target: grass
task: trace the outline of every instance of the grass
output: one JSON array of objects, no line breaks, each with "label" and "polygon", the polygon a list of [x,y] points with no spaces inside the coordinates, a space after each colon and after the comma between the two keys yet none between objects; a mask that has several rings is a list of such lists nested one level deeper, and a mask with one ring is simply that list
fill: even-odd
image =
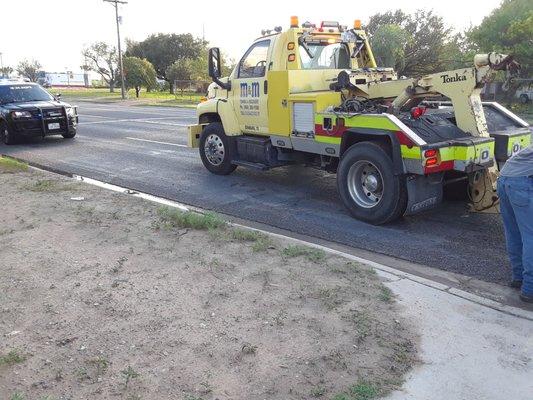
[{"label": "grass", "polygon": [[393,294],[391,290],[387,287],[383,285],[381,285],[379,294],[378,295],[379,300],[383,301],[384,302],[391,302],[393,297]]},{"label": "grass", "polygon": [[347,392],[335,395],[332,400],[372,400],[376,398],[381,395],[381,391],[378,385],[366,381],[362,381],[350,387]]},{"label": "grass", "polygon": [[202,214],[189,211],[182,211],[174,208],[166,207],[162,207],[158,209],[158,214],[162,225],[168,229],[179,228],[189,228],[199,230],[215,230],[226,226],[226,222],[217,215],[213,213]]},{"label": "grass", "polygon": [[133,367],[129,366],[128,367],[121,371],[121,373],[124,379],[125,383],[125,387],[127,387],[129,383],[132,379],[138,378],[140,375],[138,372],[133,369]]},{"label": "grass", "polygon": [[291,258],[303,256],[308,260],[312,262],[318,263],[323,262],[326,258],[326,254],[323,250],[297,245],[290,245],[282,250],[281,254],[283,258]]},{"label": "grass", "polygon": [[0,366],[9,366],[21,363],[25,361],[27,357],[20,353],[17,349],[13,349],[6,355],[0,357]]},{"label": "grass", "polygon": [[24,163],[21,162],[11,158],[3,157],[0,156],[0,171],[3,172],[13,173],[14,172],[20,172],[27,171],[28,169],[28,164]]},{"label": "grass", "polygon": [[324,387],[318,386],[316,387],[315,387],[310,391],[310,395],[313,397],[318,398],[316,397],[321,397],[326,393],[326,389]]},{"label": "grass", "polygon": [[263,233],[256,231],[236,228],[231,230],[231,238],[236,241],[249,242],[253,242],[252,249],[255,252],[262,252],[266,250],[273,245],[271,238],[267,235]]},{"label": "grass", "polygon": [[10,400],[25,400],[25,395],[19,392],[15,392],[10,398]]},{"label": "grass", "polygon": [[[128,101],[133,101],[141,105],[170,106],[196,106],[204,95],[198,93],[186,91],[182,93],[178,89],[174,95],[166,91],[154,91],[150,92],[142,91],[137,99],[134,90],[128,90],[127,95]],[[110,102],[121,101],[121,93],[119,87],[112,93],[107,88],[52,88],[48,91],[54,95],[60,93],[65,99]]]}]

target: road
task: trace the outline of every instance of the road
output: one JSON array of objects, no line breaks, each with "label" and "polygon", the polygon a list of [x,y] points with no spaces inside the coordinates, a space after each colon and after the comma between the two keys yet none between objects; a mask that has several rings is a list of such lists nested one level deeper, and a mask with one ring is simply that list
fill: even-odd
[{"label": "road", "polygon": [[505,250],[502,225],[498,215],[470,214],[463,202],[447,203],[433,211],[406,218],[386,226],[372,226],[351,218],[338,198],[334,175],[304,167],[286,167],[263,172],[238,168],[232,175],[223,177],[210,174],[202,165],[197,150],[186,148],[186,125],[195,122],[195,110],[183,108],[145,107],[83,102],[79,106],[80,122],[77,138],[71,140],[55,137],[25,141],[13,146],[0,146],[0,153],[61,170],[111,183],[282,229],[406,260],[492,282],[504,283],[508,278],[509,268]]}]

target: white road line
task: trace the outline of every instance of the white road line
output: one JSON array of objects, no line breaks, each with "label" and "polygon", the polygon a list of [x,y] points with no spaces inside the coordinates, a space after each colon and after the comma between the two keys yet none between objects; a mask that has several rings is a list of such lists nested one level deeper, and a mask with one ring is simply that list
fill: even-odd
[{"label": "white road line", "polygon": [[173,143],[157,141],[145,139],[140,138],[126,137],[126,139],[140,141],[154,143],[167,145],[179,147],[189,147],[186,145]]},{"label": "white road line", "polygon": [[78,114],[79,117],[83,117],[100,118],[109,119],[113,119],[113,117],[104,116],[100,115],[84,114]]},{"label": "white road line", "polygon": [[79,122],[78,125],[85,125],[102,124],[106,123],[125,122],[138,122],[142,123],[166,125],[177,126],[182,127],[186,127],[190,124],[167,123],[154,121],[152,120],[171,119],[177,119],[177,117],[155,117],[153,118],[139,118],[119,119],[111,120],[97,121],[83,122]]}]

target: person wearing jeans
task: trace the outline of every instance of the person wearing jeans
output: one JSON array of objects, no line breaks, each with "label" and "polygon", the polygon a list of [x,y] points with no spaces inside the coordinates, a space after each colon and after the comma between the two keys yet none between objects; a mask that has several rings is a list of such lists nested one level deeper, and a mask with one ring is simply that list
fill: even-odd
[{"label": "person wearing jeans", "polygon": [[498,180],[497,189],[500,200],[500,211],[504,223],[506,242],[512,270],[512,279],[510,286],[521,290],[520,299],[529,303],[533,303],[533,145],[530,145],[508,160],[500,172],[500,176]]}]

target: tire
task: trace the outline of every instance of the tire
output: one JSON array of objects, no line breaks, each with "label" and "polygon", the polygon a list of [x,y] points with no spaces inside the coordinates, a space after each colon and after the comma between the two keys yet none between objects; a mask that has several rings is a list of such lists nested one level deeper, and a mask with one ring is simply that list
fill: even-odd
[{"label": "tire", "polygon": [[200,155],[203,165],[211,172],[218,175],[227,175],[233,172],[237,167],[231,163],[234,152],[231,142],[225,134],[222,123],[218,122],[213,122],[206,126],[200,135],[199,148]]},{"label": "tire", "polygon": [[73,132],[69,132],[69,133],[62,134],[63,138],[67,139],[71,139],[75,137],[77,133],[77,132],[75,129]]},{"label": "tire", "polygon": [[407,206],[407,193],[405,175],[395,175],[392,160],[385,150],[377,144],[370,142],[362,142],[352,146],[342,155],[337,173],[337,185],[341,199],[346,207],[355,218],[373,224],[378,225],[393,221],[403,215]]},{"label": "tire", "polygon": [[16,140],[14,135],[10,130],[6,122],[0,122],[0,141],[6,145],[11,145],[16,143]]},{"label": "tire", "polygon": [[519,98],[520,99],[520,103],[525,104],[527,104],[529,101],[529,99],[528,95],[524,94],[521,94]]}]

